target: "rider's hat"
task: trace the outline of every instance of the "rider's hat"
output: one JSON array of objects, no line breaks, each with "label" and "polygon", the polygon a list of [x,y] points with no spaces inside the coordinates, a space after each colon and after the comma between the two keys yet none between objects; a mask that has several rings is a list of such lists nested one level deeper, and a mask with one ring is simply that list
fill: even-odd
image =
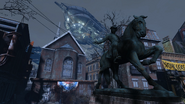
[{"label": "rider's hat", "polygon": [[117,27],[118,26],[114,25],[109,28],[111,29],[117,29]]}]

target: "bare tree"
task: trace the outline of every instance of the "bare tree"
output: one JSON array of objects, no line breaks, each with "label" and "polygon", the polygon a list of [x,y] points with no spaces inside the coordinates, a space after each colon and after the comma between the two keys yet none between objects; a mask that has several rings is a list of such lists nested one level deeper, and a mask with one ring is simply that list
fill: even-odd
[{"label": "bare tree", "polygon": [[111,30],[109,29],[110,27],[108,23],[109,22],[111,22],[111,26],[116,25],[119,27],[125,25],[127,25],[130,21],[130,16],[126,19],[122,17],[124,19],[118,20],[120,17],[120,12],[118,13],[114,11],[113,12],[109,12],[105,14],[103,20],[100,21],[104,26],[107,30]]},{"label": "bare tree", "polygon": [[12,16],[19,15],[23,16],[22,17],[22,21],[21,19],[22,23],[24,20],[28,20],[27,21],[31,18],[34,19],[34,18],[33,16],[37,14],[34,10],[32,10],[29,6],[32,1],[30,0],[9,0],[6,2],[5,3],[3,8],[0,8],[0,10],[6,10],[10,12]]},{"label": "bare tree", "polygon": [[[35,20],[45,27],[54,34],[56,33],[53,31],[45,25],[34,16],[38,15],[40,16],[49,22],[54,25],[58,28],[60,28],[60,30],[66,32],[66,30],[60,27],[59,27],[45,15],[36,7],[32,4],[32,0],[7,0],[7,3],[6,1],[3,8],[0,8],[0,10],[5,10],[10,12],[12,16],[18,15],[22,16],[21,22],[25,22],[23,21],[25,20],[29,21],[29,19],[33,19]],[[2,14],[1,12],[0,14]],[[35,9],[32,9],[33,8]]]}]

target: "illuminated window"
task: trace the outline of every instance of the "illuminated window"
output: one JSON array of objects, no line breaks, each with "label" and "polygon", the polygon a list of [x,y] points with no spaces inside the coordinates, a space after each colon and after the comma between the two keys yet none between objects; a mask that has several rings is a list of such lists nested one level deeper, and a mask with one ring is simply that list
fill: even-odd
[{"label": "illuminated window", "polygon": [[81,73],[82,71],[82,63],[78,63],[78,73]]},{"label": "illuminated window", "polygon": [[45,62],[45,66],[44,70],[50,72],[51,72],[52,65],[52,61],[49,57],[48,60],[47,58]]},{"label": "illuminated window", "polygon": [[73,72],[73,61],[71,57],[69,57],[65,59],[63,63],[63,66],[62,77],[68,78],[72,78]]}]

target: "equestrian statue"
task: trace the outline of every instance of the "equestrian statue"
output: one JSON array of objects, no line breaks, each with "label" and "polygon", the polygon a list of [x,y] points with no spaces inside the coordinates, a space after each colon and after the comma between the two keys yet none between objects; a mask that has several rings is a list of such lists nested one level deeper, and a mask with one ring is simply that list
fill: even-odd
[{"label": "equestrian statue", "polygon": [[[168,91],[165,89],[160,85],[155,82],[149,75],[146,71],[143,65],[149,65],[155,63],[157,59],[161,54],[163,50],[162,47],[161,47],[157,45],[149,48],[150,49],[145,49],[144,45],[140,39],[141,37],[145,37],[146,35],[146,25],[145,18],[147,18],[147,16],[137,16],[133,15],[134,19],[130,22],[125,30],[124,34],[120,37],[119,37],[115,34],[117,30],[117,26],[113,26],[109,29],[111,29],[111,33],[106,35],[107,36],[103,39],[99,41],[94,41],[94,43],[99,44],[108,40],[111,42],[111,48],[107,51],[101,56],[100,65],[100,69],[98,77],[98,82],[95,87],[97,88],[98,90],[101,83],[101,77],[103,73],[105,78],[105,79],[109,86],[110,82],[110,76],[109,69],[110,67],[113,73],[113,77],[117,83],[119,87],[123,88],[127,88],[120,80],[118,76],[118,73],[119,65],[122,64],[129,62],[136,67],[139,72],[145,77],[148,82],[148,84],[153,86],[155,90],[163,90]],[[149,57],[152,56],[152,58],[150,59],[144,59],[148,57]],[[141,63],[140,60],[143,60]]]}]

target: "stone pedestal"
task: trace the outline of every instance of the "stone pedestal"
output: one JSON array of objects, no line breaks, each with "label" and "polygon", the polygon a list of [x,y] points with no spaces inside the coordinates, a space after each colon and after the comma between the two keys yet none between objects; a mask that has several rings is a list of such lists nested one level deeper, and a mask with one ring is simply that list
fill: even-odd
[{"label": "stone pedestal", "polygon": [[184,104],[181,100],[181,98],[177,96],[174,95],[173,92],[169,91],[153,90],[154,89],[146,90],[140,90],[128,88],[126,89],[119,88],[117,89],[98,89],[94,91],[92,96],[91,96],[89,104]]}]

